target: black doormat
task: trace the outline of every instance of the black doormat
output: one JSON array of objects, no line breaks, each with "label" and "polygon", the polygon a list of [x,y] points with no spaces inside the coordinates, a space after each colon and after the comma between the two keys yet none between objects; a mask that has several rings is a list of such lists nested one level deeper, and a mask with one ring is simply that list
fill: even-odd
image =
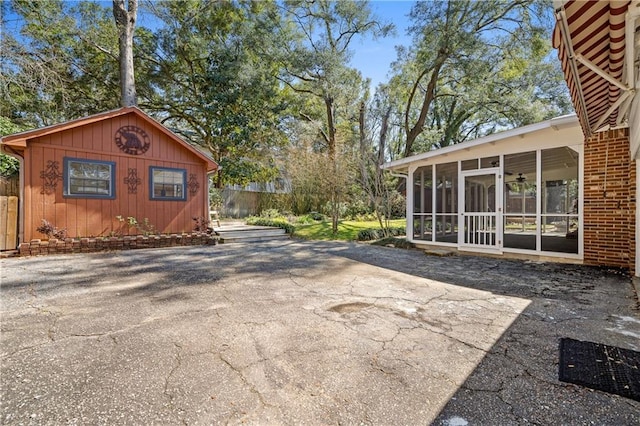
[{"label": "black doormat", "polygon": [[640,401],[640,352],[627,349],[590,342],[582,341],[566,338],[561,338],[560,343],[559,380],[564,382],[576,384],[618,395]]}]

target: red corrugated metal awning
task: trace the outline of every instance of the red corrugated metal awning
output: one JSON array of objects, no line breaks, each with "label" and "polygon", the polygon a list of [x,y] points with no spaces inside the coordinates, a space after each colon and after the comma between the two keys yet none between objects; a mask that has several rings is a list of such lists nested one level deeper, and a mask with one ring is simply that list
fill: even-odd
[{"label": "red corrugated metal awning", "polygon": [[556,10],[557,22],[553,35],[553,46],[558,49],[558,54],[570,92],[572,100],[586,137],[597,131],[626,125],[625,115],[634,92],[623,80],[625,63],[625,17],[632,0],[594,1],[581,1],[571,0],[562,3]]}]

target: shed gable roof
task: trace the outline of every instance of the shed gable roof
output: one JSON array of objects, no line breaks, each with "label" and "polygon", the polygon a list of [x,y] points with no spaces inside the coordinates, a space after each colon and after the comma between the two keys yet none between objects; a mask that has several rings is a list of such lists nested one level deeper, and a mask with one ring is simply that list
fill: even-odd
[{"label": "shed gable roof", "polygon": [[10,135],[0,138],[0,144],[18,148],[26,148],[29,141],[36,138],[102,121],[129,114],[134,114],[144,120],[158,130],[163,133],[171,140],[175,142],[201,159],[206,162],[208,171],[214,171],[218,169],[217,163],[202,152],[189,144],[166,127],[136,107],[124,107],[119,109],[97,114],[66,122]]}]

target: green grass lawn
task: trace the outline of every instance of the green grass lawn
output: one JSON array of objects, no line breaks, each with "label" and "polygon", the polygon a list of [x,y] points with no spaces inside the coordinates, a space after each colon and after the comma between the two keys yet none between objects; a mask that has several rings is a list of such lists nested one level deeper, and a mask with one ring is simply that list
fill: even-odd
[{"label": "green grass lawn", "polygon": [[[380,229],[378,221],[339,221],[338,232],[335,236],[332,232],[332,225],[330,220],[321,222],[309,224],[296,224],[295,236],[301,238],[315,240],[356,240],[357,233],[364,229]],[[390,227],[406,227],[406,221],[404,218],[390,221]]]}]

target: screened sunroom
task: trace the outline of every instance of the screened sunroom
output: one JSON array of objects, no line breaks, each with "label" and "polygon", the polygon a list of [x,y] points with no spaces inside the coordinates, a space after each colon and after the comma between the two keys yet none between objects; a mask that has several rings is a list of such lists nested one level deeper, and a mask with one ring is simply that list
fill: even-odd
[{"label": "screened sunroom", "polygon": [[577,119],[572,115],[504,132],[385,164],[384,168],[407,178],[407,238],[418,245],[451,247],[461,250],[498,254],[508,252],[558,257],[579,260],[582,255],[581,209],[582,199],[582,156],[583,138]]}]

